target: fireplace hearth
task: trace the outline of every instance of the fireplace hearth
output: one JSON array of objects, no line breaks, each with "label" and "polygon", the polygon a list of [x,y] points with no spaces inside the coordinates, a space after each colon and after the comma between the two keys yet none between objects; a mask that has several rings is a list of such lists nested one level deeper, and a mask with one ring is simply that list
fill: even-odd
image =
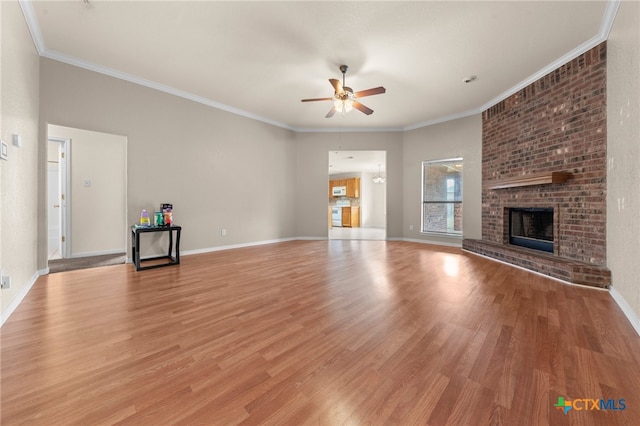
[{"label": "fireplace hearth", "polygon": [[509,208],[509,243],[515,245],[541,251],[554,253],[554,208]]}]

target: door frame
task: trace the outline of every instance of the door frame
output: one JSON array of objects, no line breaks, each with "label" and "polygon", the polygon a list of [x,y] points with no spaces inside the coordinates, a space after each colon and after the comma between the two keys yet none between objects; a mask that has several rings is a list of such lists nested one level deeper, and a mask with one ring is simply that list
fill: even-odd
[{"label": "door frame", "polygon": [[[69,258],[71,251],[71,195],[69,190],[71,187],[71,176],[70,172],[71,166],[71,139],[52,136],[48,138],[48,142],[59,143],[58,153],[59,167],[59,180],[61,197],[60,204],[60,233],[61,237],[60,248],[60,253],[62,258]],[[50,206],[47,203],[47,218]]]},{"label": "door frame", "polygon": [[[367,166],[379,165],[384,165],[385,170],[387,170],[384,175],[388,175],[388,149],[344,149],[341,148],[328,150],[328,166],[331,162],[331,153],[350,152],[366,153],[373,152],[383,154],[383,158],[378,161],[367,161],[364,168],[355,166],[347,172],[335,173],[333,174],[359,174],[361,178],[360,199],[362,199],[362,185],[366,175],[370,174],[375,175],[373,173],[366,171]],[[389,229],[387,212],[388,208],[387,197],[387,185],[385,182],[384,187],[383,203],[384,221],[384,240],[387,240],[388,236],[388,229]],[[328,184],[332,180],[331,175],[332,170],[327,166],[327,180]],[[327,222],[331,223],[332,217],[332,210],[328,208],[329,221]],[[328,227],[328,233],[327,238],[331,241],[331,227]],[[363,209],[362,204],[360,204],[360,212],[362,218]],[[360,227],[363,227],[363,223],[361,218]],[[347,239],[357,239],[359,238],[354,238],[344,237]],[[377,225],[371,228],[378,228]],[[340,240],[344,238],[336,238]],[[379,173],[379,168],[377,173]]]}]

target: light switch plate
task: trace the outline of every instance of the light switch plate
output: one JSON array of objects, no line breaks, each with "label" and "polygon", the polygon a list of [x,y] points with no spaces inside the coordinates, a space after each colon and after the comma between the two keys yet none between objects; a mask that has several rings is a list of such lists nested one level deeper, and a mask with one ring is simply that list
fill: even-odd
[{"label": "light switch plate", "polygon": [[13,145],[19,148],[23,147],[22,146],[22,140],[20,135],[18,134],[12,134],[12,137]]},{"label": "light switch plate", "polygon": [[8,160],[8,146],[6,142],[4,141],[0,141],[1,142],[0,153],[0,158],[4,160]]}]

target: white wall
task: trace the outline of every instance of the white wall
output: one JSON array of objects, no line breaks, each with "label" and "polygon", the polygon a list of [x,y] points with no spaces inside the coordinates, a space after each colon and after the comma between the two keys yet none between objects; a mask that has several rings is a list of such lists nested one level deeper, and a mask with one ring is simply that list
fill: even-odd
[{"label": "white wall", "polygon": [[[462,157],[464,162],[463,173],[463,238],[481,239],[482,153],[482,129],[481,114],[467,117],[410,131],[404,133],[404,148],[403,167],[404,173],[403,234],[405,238],[420,239],[449,244],[461,245],[460,239],[421,234],[422,172],[422,161]],[[409,225],[413,225],[413,231],[409,230]]]},{"label": "white wall", "polygon": [[[293,132],[272,126],[161,92],[44,58],[41,62],[41,96],[40,123],[43,128],[47,123],[127,136],[127,151],[128,174],[127,195],[128,225],[139,221],[140,211],[165,203],[173,203],[176,222],[183,226],[181,248],[183,252],[204,251],[218,247],[295,237],[295,142]],[[39,262],[46,265],[46,215],[39,218],[45,231],[39,244]],[[322,185],[326,211],[326,165],[325,178]],[[46,171],[46,158],[38,166]],[[46,198],[44,193],[39,201],[44,207]],[[227,236],[221,236],[221,228],[227,229]],[[41,143],[46,154],[46,141],[42,138]]]},{"label": "white wall", "polygon": [[[127,137],[55,125],[48,125],[48,137],[71,138],[70,167],[70,187],[68,193],[70,204],[71,231],[70,236],[71,257],[78,257],[102,254],[126,252],[128,238],[126,215],[126,182],[127,172],[126,161]],[[88,179],[90,186],[84,186]],[[152,205],[147,209],[153,209]]]},{"label": "white wall", "polygon": [[386,183],[376,184],[371,180],[379,173],[370,173],[362,172],[361,183],[362,196],[361,203],[362,227],[380,228],[384,228],[386,224]]},{"label": "white wall", "polygon": [[[37,278],[36,248],[38,231],[37,225],[38,221],[37,199],[38,187],[38,100],[39,82],[38,56],[32,41],[19,5],[17,1],[0,1],[1,43],[0,51],[1,59],[0,97],[1,101],[0,125],[1,139],[8,143],[8,161],[0,160],[0,186],[1,190],[0,207],[0,264],[5,274],[11,276],[11,288],[0,290],[0,306],[2,323]],[[22,139],[22,147],[18,148],[12,145],[12,134],[19,134]],[[45,227],[43,243],[46,252],[47,233]]]},{"label": "white wall", "polygon": [[631,1],[622,1],[607,43],[607,155],[608,159],[607,182],[607,264],[612,273],[613,294],[631,319],[639,334],[640,331],[640,236],[640,142],[640,3]]}]

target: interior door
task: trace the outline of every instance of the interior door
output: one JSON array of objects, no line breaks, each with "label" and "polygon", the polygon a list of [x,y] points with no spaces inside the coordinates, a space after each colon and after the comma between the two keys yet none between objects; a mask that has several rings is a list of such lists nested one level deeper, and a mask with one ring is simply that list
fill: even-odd
[{"label": "interior door", "polygon": [[58,162],[48,162],[48,259],[56,259],[61,257],[61,207],[60,168]]},{"label": "interior door", "polygon": [[47,155],[48,167],[47,185],[48,189],[47,205],[48,225],[48,259],[69,258],[69,245],[66,236],[69,231],[67,204],[68,200],[67,190],[69,181],[68,152],[71,141],[67,138],[62,138],[50,137],[48,140],[48,151]]}]

